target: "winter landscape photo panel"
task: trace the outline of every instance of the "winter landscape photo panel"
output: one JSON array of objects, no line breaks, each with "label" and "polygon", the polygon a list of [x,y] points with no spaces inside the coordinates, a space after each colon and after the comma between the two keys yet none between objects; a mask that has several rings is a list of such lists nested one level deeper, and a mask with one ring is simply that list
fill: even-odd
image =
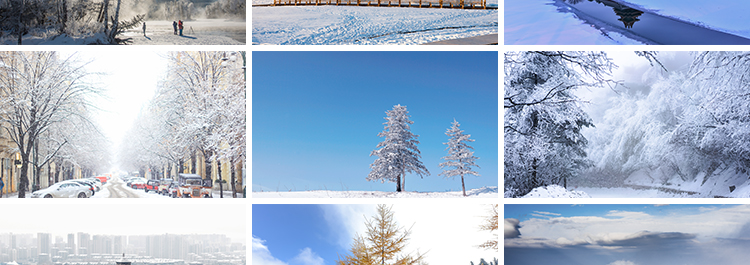
[{"label": "winter landscape photo panel", "polygon": [[[69,203],[25,204],[3,203],[3,211],[14,218],[4,218],[0,233],[0,261],[4,264],[121,264],[165,264],[185,265],[192,264],[218,264],[247,265],[246,236],[246,205],[240,203],[224,204],[168,204],[156,203],[107,205],[86,203]],[[182,217],[178,223],[171,220],[176,215],[164,213],[181,213]],[[148,222],[144,222],[143,217],[149,218]]]},{"label": "winter landscape photo panel", "polygon": [[750,100],[750,52],[537,52],[506,52],[504,60],[504,197],[568,198],[591,197],[698,197],[703,198],[726,197],[750,197],[749,144]]},{"label": "winter landscape photo panel", "polygon": [[673,205],[619,204],[615,205],[599,204],[572,205],[566,204],[544,205],[534,204],[505,204],[504,209],[504,264],[530,264],[622,265],[675,264],[719,264],[736,265],[745,264],[750,257],[747,251],[750,241],[749,229],[750,209],[748,205],[679,204]]},{"label": "winter landscape photo panel", "polygon": [[246,0],[147,0],[141,1],[103,0],[97,1],[75,0],[47,1],[39,0],[11,0],[0,2],[0,44],[13,45],[86,45],[97,44],[176,45],[246,45]]},{"label": "winter landscape photo panel", "polygon": [[286,264],[492,264],[498,265],[498,204],[420,203],[374,204],[253,204],[252,227],[252,264],[261,265]]},{"label": "winter landscape photo panel", "polygon": [[37,198],[162,198],[188,197],[229,198],[244,197],[245,178],[246,116],[245,51],[102,52],[90,51],[73,52],[59,51],[0,51],[0,166],[0,197]]},{"label": "winter landscape photo panel", "polygon": [[495,45],[499,44],[498,29],[498,0],[252,0],[252,44],[257,45],[379,45],[388,44],[392,45],[437,44],[464,45]]},{"label": "winter landscape photo panel", "polygon": [[618,45],[658,44],[669,45],[743,45],[750,44],[750,20],[744,11],[750,9],[750,4],[745,1],[724,0],[712,1],[690,0],[665,0],[661,1],[637,0],[504,0],[504,44],[509,45]]},{"label": "winter landscape photo panel", "polygon": [[497,108],[498,85],[497,52],[253,52],[253,61],[253,197],[498,197]]}]

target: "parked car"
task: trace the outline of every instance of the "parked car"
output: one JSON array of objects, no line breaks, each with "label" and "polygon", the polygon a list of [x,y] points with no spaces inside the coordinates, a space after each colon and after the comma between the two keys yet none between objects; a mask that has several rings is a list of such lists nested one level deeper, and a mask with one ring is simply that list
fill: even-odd
[{"label": "parked car", "polygon": [[86,198],[91,197],[93,194],[89,186],[76,182],[66,181],[62,181],[54,184],[44,189],[41,189],[31,193],[31,198]]},{"label": "parked car", "polygon": [[73,182],[85,185],[90,189],[91,193],[90,197],[94,195],[96,191],[96,187],[92,180],[84,179],[72,179],[70,180],[66,180],[61,182]]},{"label": "parked car", "polygon": [[146,184],[147,182],[145,179],[141,178],[137,178],[129,182],[129,186],[134,189],[145,189]]},{"label": "parked car", "polygon": [[167,188],[167,192],[169,196],[173,198],[177,198],[180,193],[179,188],[180,187],[178,182],[172,182]]},{"label": "parked car", "polygon": [[163,178],[159,180],[160,183],[158,188],[158,192],[163,195],[167,196],[170,195],[169,188],[169,187],[173,181],[172,179],[168,178]]},{"label": "parked car", "polygon": [[90,177],[92,178],[87,178],[91,180],[92,180],[96,187],[96,190],[97,192],[101,190],[102,185],[103,185],[99,179],[94,177]]},{"label": "parked car", "polygon": [[179,190],[178,195],[185,198],[191,198],[210,197],[210,193],[207,193],[203,186],[203,180],[201,176],[196,174],[182,174],[182,173],[178,175]]},{"label": "parked car", "polygon": [[158,193],[159,191],[159,189],[160,181],[158,180],[151,179],[147,181],[144,188],[144,189],[147,194],[150,190],[151,191]]},{"label": "parked car", "polygon": [[106,184],[108,180],[109,179],[105,176],[96,176],[95,178],[99,179],[102,184]]}]

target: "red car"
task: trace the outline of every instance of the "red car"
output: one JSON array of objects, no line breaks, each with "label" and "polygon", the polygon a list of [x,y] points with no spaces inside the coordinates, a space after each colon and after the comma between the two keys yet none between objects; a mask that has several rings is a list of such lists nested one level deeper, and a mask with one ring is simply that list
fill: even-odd
[{"label": "red car", "polygon": [[146,181],[141,179],[136,179],[130,183],[130,187],[134,189],[145,189],[146,183]]},{"label": "red car", "polygon": [[145,185],[145,192],[153,191],[157,193],[159,193],[160,180],[148,180]]}]

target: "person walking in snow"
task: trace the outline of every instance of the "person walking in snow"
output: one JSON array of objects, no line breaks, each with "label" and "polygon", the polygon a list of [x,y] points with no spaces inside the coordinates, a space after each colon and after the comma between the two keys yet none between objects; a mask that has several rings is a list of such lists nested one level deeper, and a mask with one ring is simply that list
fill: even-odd
[{"label": "person walking in snow", "polygon": [[178,32],[177,26],[177,22],[175,21],[173,21],[173,25],[172,23],[174,31],[174,35],[177,35],[177,30]]},{"label": "person walking in snow", "polygon": [[147,23],[143,22],[143,27],[142,25],[143,31],[143,35],[146,36],[146,24]]},{"label": "person walking in snow", "polygon": [[183,36],[183,23],[180,19],[178,23],[179,35],[182,36]]}]

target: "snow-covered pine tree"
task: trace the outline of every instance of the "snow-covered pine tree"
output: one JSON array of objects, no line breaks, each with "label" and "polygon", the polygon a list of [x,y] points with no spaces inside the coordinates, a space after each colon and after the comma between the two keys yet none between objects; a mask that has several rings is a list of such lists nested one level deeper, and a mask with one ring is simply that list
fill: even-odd
[{"label": "snow-covered pine tree", "polygon": [[393,212],[390,207],[381,204],[377,206],[377,215],[365,222],[367,231],[365,236],[357,236],[351,248],[352,255],[338,260],[335,264],[344,265],[389,265],[424,264],[424,254],[419,254],[413,255],[408,253],[404,253],[411,231],[400,228],[394,219]]},{"label": "snow-covered pine tree", "polygon": [[413,134],[410,130],[410,125],[414,122],[410,120],[406,106],[394,105],[392,110],[386,111],[387,116],[385,117],[384,130],[377,135],[386,138],[376,146],[377,149],[371,152],[370,156],[374,155],[379,157],[370,165],[371,170],[367,178],[368,181],[379,180],[382,182],[388,181],[397,183],[396,191],[400,192],[405,189],[405,172],[415,173],[421,176],[430,174],[429,172],[420,160],[420,152],[417,147],[418,141],[418,135]]},{"label": "snow-covered pine tree", "polygon": [[572,91],[584,87],[598,87],[614,82],[606,78],[615,66],[605,53],[583,52],[510,52],[505,54],[504,136],[505,148],[504,162],[505,197],[515,197],[524,195],[536,187],[557,184],[565,185],[567,179],[576,175],[578,169],[590,165],[584,149],[588,141],[580,132],[583,127],[593,126],[592,121],[579,104],[579,99]]},{"label": "snow-covered pine tree", "polygon": [[[476,140],[468,138],[471,136],[468,134],[463,134],[463,130],[460,129],[460,124],[454,119],[452,127],[447,130],[445,134],[450,137],[449,141],[443,144],[447,144],[448,156],[441,158],[446,161],[438,165],[443,168],[443,172],[439,174],[447,178],[459,176],[461,177],[463,196],[466,196],[465,189],[464,175],[471,175],[480,176],[477,172],[472,170],[472,166],[479,167],[474,161],[479,158],[473,155],[473,147],[469,146],[467,142],[472,142]],[[453,169],[445,169],[447,167]]]}]

